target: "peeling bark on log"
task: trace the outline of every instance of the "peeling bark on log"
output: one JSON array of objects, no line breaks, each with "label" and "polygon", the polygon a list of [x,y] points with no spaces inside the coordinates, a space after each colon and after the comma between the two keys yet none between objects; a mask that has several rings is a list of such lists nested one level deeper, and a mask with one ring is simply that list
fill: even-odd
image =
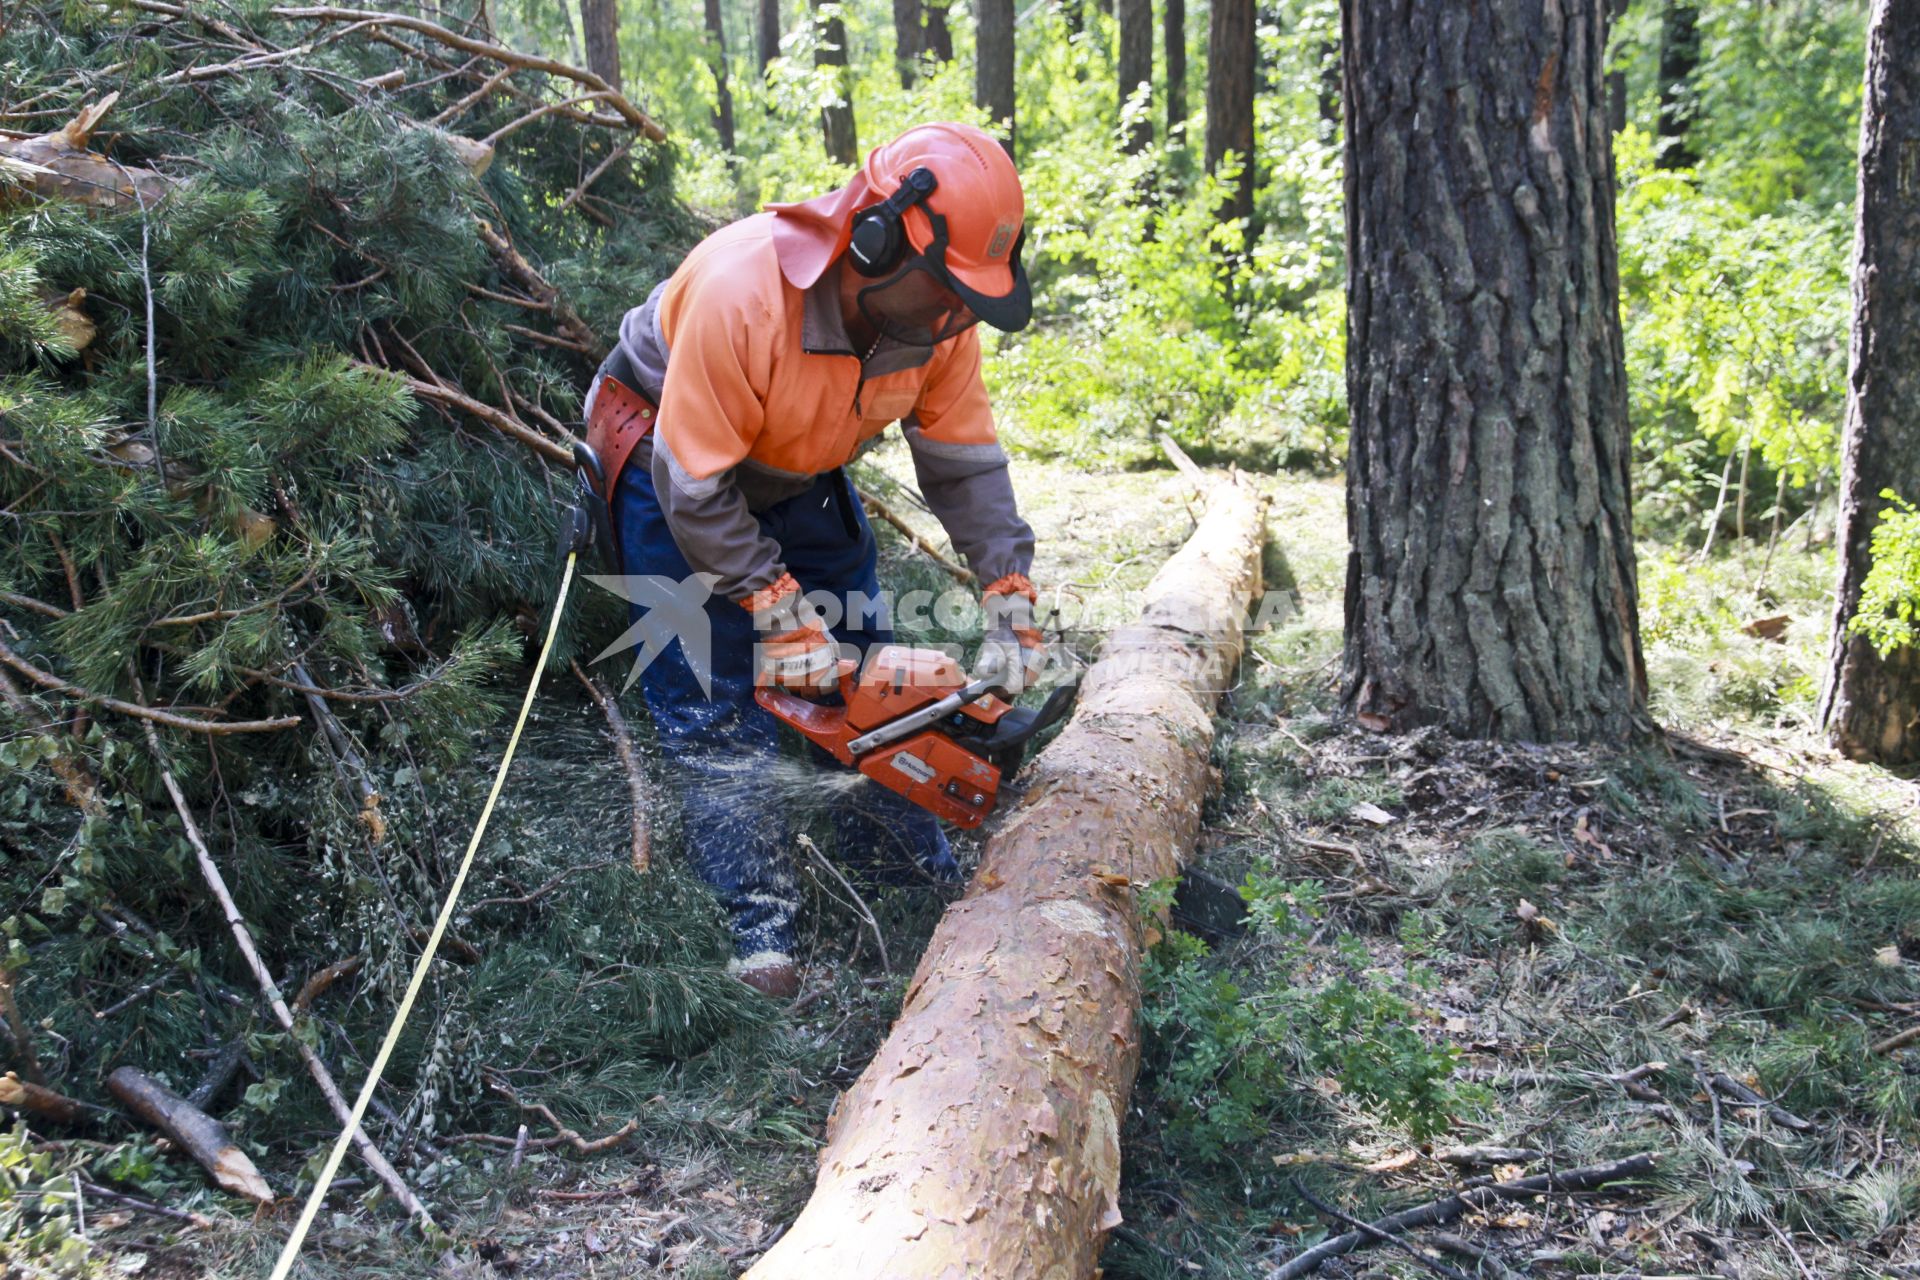
[{"label": "peeling bark on log", "polygon": [[[23,139],[0,139],[0,162],[18,177],[23,189],[46,199],[59,199],[105,209],[140,206],[152,207],[177,185],[177,180],[148,169],[118,164],[87,149],[93,130],[118,99],[117,93],[84,110],[63,128],[42,136]],[[0,184],[0,204],[4,204],[7,187]]]},{"label": "peeling bark on log", "polygon": [[107,1078],[108,1090],[141,1119],[160,1130],[196,1160],[223,1189],[262,1204],[271,1204],[276,1197],[247,1155],[232,1142],[223,1125],[135,1068],[122,1066]]},{"label": "peeling bark on log", "polygon": [[814,1195],[787,1235],[750,1271],[751,1280],[854,1276],[1082,1279],[1092,1275],[1103,1235],[1118,1224],[1119,1126],[1139,1064],[1140,953],[1144,930],[1133,887],[1173,875],[1194,842],[1211,773],[1212,707],[1241,655],[1243,617],[1258,585],[1265,502],[1243,481],[1216,485],[1198,531],[1150,584],[1141,620],[1115,634],[1085,681],[1078,711],[1060,736],[1033,762],[1026,800],[993,835],[967,897],[950,909],[926,951],[889,1039],[833,1111]]}]

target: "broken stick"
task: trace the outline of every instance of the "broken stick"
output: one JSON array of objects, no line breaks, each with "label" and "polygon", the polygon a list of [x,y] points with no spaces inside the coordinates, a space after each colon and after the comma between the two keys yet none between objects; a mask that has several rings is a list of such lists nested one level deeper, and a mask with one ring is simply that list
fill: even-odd
[{"label": "broken stick", "polygon": [[1325,1262],[1375,1242],[1379,1236],[1396,1236],[1418,1228],[1453,1222],[1470,1210],[1484,1209],[1492,1201],[1526,1199],[1540,1194],[1591,1190],[1615,1182],[1650,1176],[1657,1160],[1656,1153],[1642,1153],[1609,1164],[1538,1175],[1509,1182],[1490,1184],[1456,1193],[1445,1198],[1374,1221],[1363,1230],[1352,1231],[1320,1243],[1274,1270],[1269,1280],[1297,1280],[1318,1270]]},{"label": "broken stick", "polygon": [[244,1151],[235,1145],[222,1124],[138,1069],[129,1066],[116,1069],[107,1079],[108,1090],[133,1113],[166,1135],[196,1160],[221,1188],[261,1204],[273,1204],[275,1194]]},{"label": "broken stick", "polygon": [[626,772],[630,795],[631,866],[636,873],[645,873],[651,866],[650,809],[647,792],[647,778],[631,739],[631,733],[613,695],[583,669],[576,658],[569,665],[608,723],[616,754]]},{"label": "broken stick", "polygon": [[[332,1076],[315,1051],[296,1033],[294,1017],[254,944],[250,930],[204,840],[179,785],[166,765],[157,735],[150,725],[143,725],[156,768],[180,818],[206,884],[218,902],[238,948],[256,980],[278,1024],[289,1033],[289,1041],[337,1118],[345,1125],[351,1118],[351,1109]],[[424,1228],[432,1228],[433,1222],[426,1208],[361,1127],[355,1126],[353,1142],[361,1157],[405,1211]],[[135,689],[138,695],[140,686],[136,676]]]}]

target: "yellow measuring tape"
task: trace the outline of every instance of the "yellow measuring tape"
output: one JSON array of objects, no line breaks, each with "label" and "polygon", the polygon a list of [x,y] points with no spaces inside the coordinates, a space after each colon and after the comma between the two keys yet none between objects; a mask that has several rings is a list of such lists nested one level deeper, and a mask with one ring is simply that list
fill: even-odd
[{"label": "yellow measuring tape", "polygon": [[511,735],[469,845],[380,1048],[352,1108],[346,1126],[334,1144],[271,1274],[271,1280],[286,1280],[323,1199],[362,1120],[424,981],[450,920],[502,788],[552,648],[577,561],[577,551],[569,551],[546,636]]}]

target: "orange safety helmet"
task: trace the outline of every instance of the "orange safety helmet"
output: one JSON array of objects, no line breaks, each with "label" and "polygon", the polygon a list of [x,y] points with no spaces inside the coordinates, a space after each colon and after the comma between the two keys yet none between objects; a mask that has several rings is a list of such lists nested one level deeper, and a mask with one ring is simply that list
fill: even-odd
[{"label": "orange safety helmet", "polygon": [[994,327],[1009,331],[1024,327],[1031,315],[1031,289],[1019,254],[1024,241],[1024,193],[1015,167],[999,142],[978,128],[960,123],[937,123],[914,127],[870,153],[861,176],[870,192],[885,199],[857,213],[847,248],[853,267],[865,276],[884,277],[905,261],[907,247],[918,253],[926,270],[967,304],[968,309]]}]

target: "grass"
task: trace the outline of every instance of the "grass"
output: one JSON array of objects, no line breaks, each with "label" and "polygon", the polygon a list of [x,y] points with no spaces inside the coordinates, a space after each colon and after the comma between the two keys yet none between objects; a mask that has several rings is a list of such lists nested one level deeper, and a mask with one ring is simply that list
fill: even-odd
[{"label": "grass", "polygon": [[[1543,1201],[1455,1228],[1508,1265],[1551,1274],[1883,1275],[1882,1263],[1920,1254],[1920,1202],[1914,1190],[1920,1066],[1870,1047],[1913,1019],[1920,990],[1920,845],[1910,785],[1832,758],[1811,735],[1827,614],[1828,554],[1746,547],[1700,566],[1643,547],[1643,608],[1655,710],[1666,723],[1744,755],[1674,756],[1656,748],[1507,748],[1420,734],[1385,740],[1332,722],[1344,560],[1337,486],[1288,482],[1277,526],[1302,609],[1286,626],[1259,637],[1222,721],[1217,760],[1226,785],[1209,810],[1199,867],[1234,879],[1250,871],[1315,892],[1324,909],[1311,945],[1279,968],[1259,931],[1207,953],[1189,980],[1230,982],[1246,1007],[1359,968],[1401,1000],[1427,1044],[1456,1051],[1445,1133],[1428,1139],[1362,1092],[1300,1077],[1206,1153],[1177,1139],[1195,1082],[1155,1058],[1237,1048],[1229,1027],[1182,1026],[1153,1046],[1128,1134],[1130,1231],[1105,1256],[1110,1277],[1251,1276],[1332,1229],[1292,1182],[1362,1218],[1437,1197],[1460,1176],[1432,1157],[1442,1145],[1499,1143],[1541,1152],[1518,1173],[1659,1151],[1659,1184],[1569,1203]],[[1716,1072],[1745,1084],[1813,1126],[1803,1133],[1707,1087]],[[1406,1256],[1379,1250],[1350,1258],[1356,1275],[1424,1275]],[[1743,621],[1782,612],[1793,617],[1783,644],[1743,634]],[[1366,1040],[1392,1088],[1407,1064]],[[1638,1097],[1608,1079],[1651,1062]],[[1366,802],[1389,812],[1384,828],[1354,814]]]}]

